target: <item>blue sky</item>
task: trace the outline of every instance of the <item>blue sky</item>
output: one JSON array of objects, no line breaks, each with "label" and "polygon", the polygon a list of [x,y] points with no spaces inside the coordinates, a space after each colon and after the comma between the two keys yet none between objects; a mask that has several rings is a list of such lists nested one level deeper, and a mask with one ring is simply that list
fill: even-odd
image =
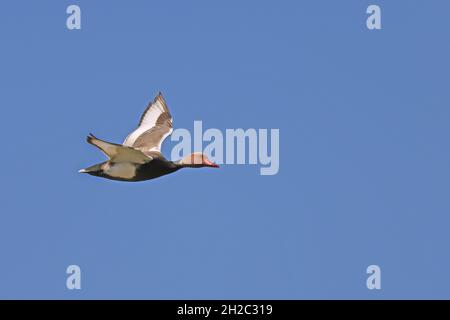
[{"label": "blue sky", "polygon": [[[194,299],[415,298],[450,298],[449,254],[450,196],[450,52],[448,16],[450,4],[442,1],[200,1],[2,1],[0,13],[0,102],[2,113],[2,135],[0,223],[0,298],[55,298]],[[280,172],[273,176],[261,176],[257,165],[224,165],[218,170],[184,170],[159,179],[135,184],[115,182],[76,173],[78,169],[104,160],[104,156],[84,140],[89,131],[104,139],[120,143],[135,126],[148,101],[161,89],[174,116],[174,127],[193,129],[193,120],[202,120],[204,128],[280,128]],[[72,3],[82,7],[82,30],[70,31],[66,28],[66,7]],[[367,5],[378,4],[382,11],[382,30],[370,31],[365,27]],[[66,290],[66,268],[75,263],[82,269],[82,290]],[[373,263],[382,267],[382,290],[366,289],[366,268]],[[169,157],[173,142],[167,141],[162,151]]]}]

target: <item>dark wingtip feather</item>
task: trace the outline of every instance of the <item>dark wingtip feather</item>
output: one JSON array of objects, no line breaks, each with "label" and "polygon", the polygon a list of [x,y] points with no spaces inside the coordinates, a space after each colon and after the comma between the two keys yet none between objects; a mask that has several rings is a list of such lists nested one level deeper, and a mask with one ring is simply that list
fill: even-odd
[{"label": "dark wingtip feather", "polygon": [[91,143],[92,139],[93,139],[97,138],[91,133],[88,133],[90,134],[86,137],[86,141],[89,143]]}]

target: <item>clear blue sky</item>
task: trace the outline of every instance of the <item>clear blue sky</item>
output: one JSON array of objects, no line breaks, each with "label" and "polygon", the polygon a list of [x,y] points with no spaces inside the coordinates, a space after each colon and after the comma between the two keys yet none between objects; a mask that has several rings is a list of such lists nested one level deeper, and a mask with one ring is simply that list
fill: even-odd
[{"label": "clear blue sky", "polygon": [[[0,298],[262,298],[287,299],[310,298],[450,298],[450,59],[449,3],[445,1],[316,1],[10,1],[0,3],[0,101],[2,116],[0,231]],[[280,128],[280,170],[277,176],[260,176],[258,166],[223,166],[218,170],[186,170],[155,180],[135,184],[115,182],[76,173],[78,169],[104,160],[103,155],[84,141],[89,132],[118,143],[134,128],[143,109],[159,90],[163,91],[174,116],[174,127],[192,128],[193,120],[202,120],[205,128]],[[72,3],[82,6],[82,31],[69,31],[66,27],[66,7]],[[82,291],[68,291],[65,286],[67,265],[76,264],[82,268]],[[368,31],[365,25],[367,5],[378,4],[382,10],[382,31]],[[366,266],[377,263],[382,268],[382,290],[366,289]],[[174,143],[169,141],[162,150],[168,157]]]}]

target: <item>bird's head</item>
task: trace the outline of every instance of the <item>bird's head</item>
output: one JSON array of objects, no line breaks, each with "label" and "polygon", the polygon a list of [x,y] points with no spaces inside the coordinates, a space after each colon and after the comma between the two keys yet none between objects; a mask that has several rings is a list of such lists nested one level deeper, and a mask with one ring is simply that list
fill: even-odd
[{"label": "bird's head", "polygon": [[180,162],[181,165],[187,167],[196,167],[194,168],[201,167],[208,167],[219,168],[219,166],[215,163],[208,159],[206,155],[205,155],[201,152],[195,152],[190,155],[183,158]]}]

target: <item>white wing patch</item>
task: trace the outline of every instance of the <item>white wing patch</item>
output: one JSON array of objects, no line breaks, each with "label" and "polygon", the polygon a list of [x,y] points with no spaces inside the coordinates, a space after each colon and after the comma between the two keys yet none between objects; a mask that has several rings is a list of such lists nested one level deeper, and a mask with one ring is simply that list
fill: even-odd
[{"label": "white wing patch", "polygon": [[[151,150],[160,151],[162,143],[166,137],[172,133],[172,117],[165,101],[161,93],[148,105],[141,118],[138,128],[128,135],[123,144],[124,146],[135,147],[147,151]],[[157,135],[148,135],[149,130]],[[142,138],[145,133],[145,142]]]}]

